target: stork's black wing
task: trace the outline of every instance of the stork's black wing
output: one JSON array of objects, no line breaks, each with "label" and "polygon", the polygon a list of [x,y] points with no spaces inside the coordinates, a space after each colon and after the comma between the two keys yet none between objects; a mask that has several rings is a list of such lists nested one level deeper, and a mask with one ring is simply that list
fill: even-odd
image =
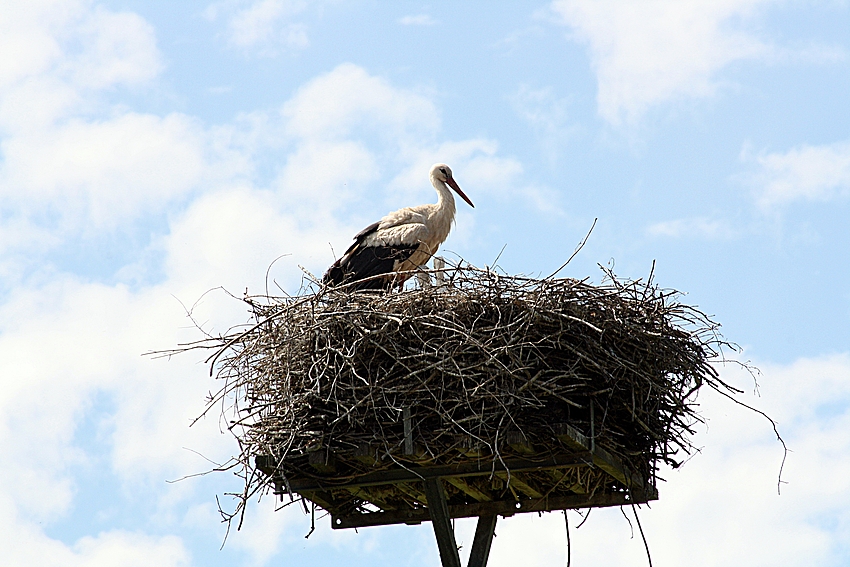
[{"label": "stork's black wing", "polygon": [[[406,244],[367,246],[364,243],[367,237],[377,231],[381,221],[367,227],[355,236],[355,241],[340,259],[335,262],[324,275],[323,282],[332,285],[338,285],[365,279],[374,276],[391,273],[397,262],[402,262],[412,256],[420,244],[410,245]],[[352,289],[384,289],[393,284],[391,279],[377,278],[372,280],[353,285]]]}]

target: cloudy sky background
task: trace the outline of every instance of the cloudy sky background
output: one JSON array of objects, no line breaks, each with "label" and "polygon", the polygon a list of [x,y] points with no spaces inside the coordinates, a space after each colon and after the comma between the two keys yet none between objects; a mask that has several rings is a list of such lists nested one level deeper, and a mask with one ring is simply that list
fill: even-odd
[{"label": "cloudy sky background", "polygon": [[[640,513],[656,565],[846,565],[850,560],[850,108],[850,4],[841,0],[659,0],[651,2],[568,0],[502,5],[446,2],[386,4],[362,0],[225,0],[210,3],[155,0],[1,0],[0,5],[0,500],[0,551],[3,565],[88,566],[436,565],[438,558],[430,524],[334,532],[325,518],[308,540],[309,518],[293,507],[276,513],[270,497],[251,506],[244,528],[219,549],[224,535],[214,496],[240,488],[226,473],[172,482],[227,459],[235,445],[213,417],[188,428],[214,384],[198,355],[156,361],[141,354],[199,338],[185,309],[210,333],[246,320],[243,306],[226,293],[261,292],[267,275],[288,293],[297,291],[302,267],[320,274],[360,228],[392,209],[435,199],[426,174],[433,161],[447,161],[476,209],[459,204],[458,222],[443,251],[483,267],[496,259],[507,272],[546,275],[564,262],[595,219],[600,219],[587,245],[563,275],[600,280],[599,262],[630,278],[646,277],[655,259],[657,283],[689,293],[684,299],[713,315],[760,369],[758,396],[751,377],[732,365],[722,369],[724,378],[747,391],[742,399],[775,417],[790,449],[780,496],[775,488],[782,452],[767,421],[710,394],[700,398],[707,421],[694,442],[705,449],[678,471],[666,471],[660,500]],[[490,565],[557,565],[566,562],[562,514],[500,520]],[[619,509],[596,511],[572,537],[573,565],[645,565],[643,543]],[[475,523],[459,521],[458,539],[467,555]]]}]

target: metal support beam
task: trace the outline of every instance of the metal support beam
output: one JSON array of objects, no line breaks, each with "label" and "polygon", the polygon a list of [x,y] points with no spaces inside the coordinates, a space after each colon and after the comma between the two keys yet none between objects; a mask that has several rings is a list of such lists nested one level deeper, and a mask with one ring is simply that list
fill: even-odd
[{"label": "metal support beam", "polygon": [[440,478],[431,478],[424,481],[427,506],[433,526],[443,567],[461,567],[459,555],[449,513],[445,492]]},{"label": "metal support beam", "polygon": [[484,516],[479,516],[468,563],[468,567],[486,567],[498,516],[494,515]]}]

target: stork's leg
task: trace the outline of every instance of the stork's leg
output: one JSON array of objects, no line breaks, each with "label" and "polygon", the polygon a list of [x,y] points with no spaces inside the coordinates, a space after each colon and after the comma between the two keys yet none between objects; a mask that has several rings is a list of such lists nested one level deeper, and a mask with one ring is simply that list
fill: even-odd
[{"label": "stork's leg", "polygon": [[439,478],[424,479],[425,492],[427,503],[433,526],[443,567],[461,567],[459,555],[449,514],[445,491]]},{"label": "stork's leg", "polygon": [[399,292],[403,291],[404,286],[407,280],[411,277],[412,273],[410,272],[396,272],[393,277],[393,281]]}]

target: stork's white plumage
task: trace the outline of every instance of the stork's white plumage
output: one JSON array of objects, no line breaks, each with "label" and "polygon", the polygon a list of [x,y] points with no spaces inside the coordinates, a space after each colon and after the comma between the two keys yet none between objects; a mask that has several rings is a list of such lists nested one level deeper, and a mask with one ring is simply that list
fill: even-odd
[{"label": "stork's white plumage", "polygon": [[355,241],[344,254],[328,270],[322,279],[326,284],[337,285],[375,277],[361,283],[351,285],[355,289],[387,289],[395,285],[400,285],[419,267],[427,263],[447,237],[453,223],[456,210],[455,203],[450,188],[457,192],[470,206],[475,207],[454,180],[451,169],[446,164],[435,164],[430,171],[430,180],[438,195],[437,203],[404,208],[389,214],[379,221],[366,228],[354,237]]}]

